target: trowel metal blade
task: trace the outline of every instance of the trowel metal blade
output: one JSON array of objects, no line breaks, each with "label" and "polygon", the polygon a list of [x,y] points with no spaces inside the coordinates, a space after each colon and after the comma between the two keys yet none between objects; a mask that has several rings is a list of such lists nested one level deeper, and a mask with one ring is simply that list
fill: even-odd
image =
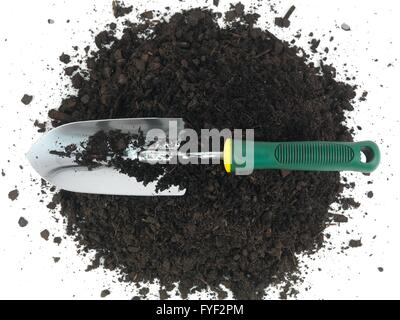
[{"label": "trowel metal blade", "polygon": [[114,119],[100,120],[76,122],[63,125],[52,130],[45,134],[34,144],[26,155],[32,166],[40,175],[44,179],[58,188],[69,191],[83,193],[114,195],[141,196],[177,196],[185,194],[185,190],[180,190],[175,186],[161,192],[156,192],[156,187],[157,181],[150,183],[145,186],[134,178],[119,172],[116,169],[104,166],[98,167],[91,170],[74,162],[74,158],[62,157],[48,153],[53,150],[59,150],[64,147],[73,144],[80,146],[82,142],[87,141],[89,137],[100,131],[122,130],[120,132],[134,134],[141,130],[145,136],[150,129],[160,129],[167,133],[169,128],[170,121],[174,121],[177,127],[177,133],[184,129],[184,121],[180,118],[130,118],[128,119]]}]

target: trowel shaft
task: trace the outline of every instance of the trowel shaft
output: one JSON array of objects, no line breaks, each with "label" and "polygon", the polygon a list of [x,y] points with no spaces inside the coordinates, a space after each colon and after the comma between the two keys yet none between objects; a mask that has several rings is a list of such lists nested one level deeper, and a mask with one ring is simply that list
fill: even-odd
[{"label": "trowel shaft", "polygon": [[[167,163],[171,162],[171,159],[177,158],[183,160],[187,163],[200,163],[205,160],[210,160],[214,163],[218,164],[223,158],[223,152],[197,152],[185,153],[177,151],[164,151],[146,150],[139,153],[138,156],[139,161],[143,162],[154,163]],[[209,163],[209,161],[206,162]]]}]

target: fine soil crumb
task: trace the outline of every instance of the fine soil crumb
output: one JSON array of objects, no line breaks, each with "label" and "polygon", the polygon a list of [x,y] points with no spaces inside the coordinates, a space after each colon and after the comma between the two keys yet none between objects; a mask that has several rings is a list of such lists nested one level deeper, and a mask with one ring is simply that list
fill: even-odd
[{"label": "fine soil crumb", "polygon": [[112,5],[113,13],[115,18],[121,17],[128,14],[132,12],[133,8],[133,6],[126,7],[124,3],[122,1],[114,0],[113,0]]},{"label": "fine soil crumb", "polygon": [[50,234],[48,230],[46,229],[40,232],[40,236],[45,240],[48,241],[49,239]]},{"label": "fine soil crumb", "polygon": [[48,19],[48,24],[54,24],[55,21],[52,19]]},{"label": "fine soil crumb", "polygon": [[22,227],[26,227],[28,225],[28,221],[23,217],[20,217],[18,221],[19,226]]},{"label": "fine soil crumb", "polygon": [[16,200],[17,200],[18,196],[19,196],[19,192],[18,189],[15,189],[11,191],[8,194],[8,198],[13,201]]},{"label": "fine soil crumb", "polygon": [[71,60],[70,56],[64,53],[59,57],[59,60],[65,64],[68,64]]},{"label": "fine soil crumb", "polygon": [[60,237],[55,237],[53,240],[53,242],[57,244],[58,245],[60,245],[62,241],[62,238]]},{"label": "fine soil crumb", "polygon": [[381,272],[385,271],[384,270],[384,268],[380,267],[378,267],[378,271]]},{"label": "fine soil crumb", "polygon": [[53,257],[53,259],[54,263],[58,263],[60,261],[60,257]]},{"label": "fine soil crumb", "polygon": [[[279,39],[268,31],[253,26],[258,15],[246,13],[242,4],[236,4],[225,15],[228,27],[219,26],[216,12],[197,8],[176,13],[166,22],[128,24],[119,39],[109,29],[96,36],[97,52],[85,59],[89,72],[77,71],[70,77],[77,94],[64,99],[59,108],[48,112],[54,127],[70,122],[96,119],[140,117],[182,117],[189,127],[200,133],[202,128],[255,128],[255,139],[261,141],[292,141],[313,140],[352,141],[352,131],[346,124],[346,114],[353,110],[352,102],[356,98],[355,87],[337,80],[334,66],[325,63],[319,67],[308,63],[307,57],[299,54],[299,49]],[[96,260],[87,270],[102,266],[110,270],[121,269],[121,280],[135,283],[159,281],[162,288],[177,283],[180,297],[206,289],[219,293],[222,284],[238,299],[263,299],[265,287],[285,281],[286,285],[281,297],[296,293],[288,279],[299,271],[298,256],[305,252],[315,252],[324,245],[324,230],[332,221],[330,205],[338,201],[342,212],[360,205],[354,199],[340,197],[344,187],[339,173],[293,171],[288,174],[275,170],[260,170],[249,176],[227,175],[222,166],[178,166],[163,180],[163,186],[178,185],[187,190],[184,197],[132,197],[85,194],[62,191],[58,193],[62,215],[66,220],[68,234],[78,241],[82,251],[96,250]],[[92,137],[78,161],[89,166],[101,162],[111,146],[122,148],[127,144],[123,138],[110,143],[110,138],[119,136],[103,132]],[[134,172],[121,164],[121,170],[144,179],[154,174],[154,168],[144,167]],[[286,27],[290,15],[286,14],[281,24]]]},{"label": "fine soil crumb", "polygon": [[354,248],[361,247],[362,245],[361,239],[359,240],[353,240],[353,239],[349,241],[349,247]]},{"label": "fine soil crumb", "polygon": [[374,192],[371,191],[367,192],[367,196],[368,198],[372,198],[374,194],[372,193]]},{"label": "fine soil crumb", "polygon": [[28,105],[32,102],[33,98],[33,96],[32,95],[24,94],[24,95],[21,100],[21,101],[24,105]]},{"label": "fine soil crumb", "polygon": [[54,202],[52,201],[48,203],[47,208],[51,209],[49,210],[54,210],[56,208],[57,204]]},{"label": "fine soil crumb", "polygon": [[100,295],[102,299],[103,298],[104,298],[111,294],[110,290],[106,289],[104,290],[102,290]]}]

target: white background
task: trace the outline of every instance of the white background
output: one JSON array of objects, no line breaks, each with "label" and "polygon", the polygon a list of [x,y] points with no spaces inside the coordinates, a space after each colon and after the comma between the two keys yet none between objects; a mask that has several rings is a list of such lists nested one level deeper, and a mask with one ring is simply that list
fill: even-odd
[{"label": "white background", "polygon": [[[65,236],[64,225],[57,214],[50,214],[46,206],[50,199],[40,195],[40,186],[30,180],[39,178],[29,166],[23,155],[39,135],[33,126],[34,119],[46,119],[47,109],[59,107],[66,81],[59,78],[63,67],[57,58],[63,52],[74,54],[72,46],[78,45],[80,54],[86,44],[93,44],[93,34],[88,30],[101,31],[105,24],[115,21],[111,8],[111,0],[59,1],[41,0],[2,1],[0,11],[0,169],[4,169],[6,176],[0,178],[0,298],[67,299],[71,298],[98,299],[102,289],[111,289],[109,299],[130,298],[138,293],[133,286],[117,283],[116,273],[101,270],[84,272],[90,257],[77,256],[75,243],[68,237],[58,246],[52,242],[54,236]],[[270,28],[278,37],[291,40],[298,29],[302,29],[302,37],[298,44],[308,49],[309,32],[322,39],[319,51],[326,47],[330,47],[329,60],[338,68],[339,78],[354,74],[357,79],[351,83],[360,85],[359,93],[366,89],[369,93],[367,102],[356,104],[356,111],[352,113],[348,123],[355,123],[364,129],[356,134],[355,140],[370,139],[380,144],[382,153],[382,165],[369,177],[358,174],[351,175],[351,181],[357,181],[357,188],[351,194],[363,204],[359,209],[346,212],[350,223],[330,227],[327,232],[331,234],[331,244],[310,258],[303,257],[305,282],[298,287],[301,299],[399,298],[399,205],[398,195],[400,186],[398,163],[400,153],[397,147],[400,132],[398,95],[399,91],[399,36],[398,0],[369,1],[349,0],[324,1],[316,0],[285,0],[275,6],[282,16],[293,3],[297,8],[291,19],[291,28],[282,30],[273,26],[274,16],[266,3],[259,9],[261,26]],[[132,4],[140,10],[162,8],[167,5],[174,9],[206,4],[206,1],[152,1],[126,0],[125,4]],[[361,239],[364,246],[341,252],[340,248],[347,245],[349,239]],[[19,102],[24,93],[32,94],[35,98],[28,107]],[[16,185],[20,192],[18,200],[12,202],[7,195]],[[30,222],[26,228],[20,228],[17,222],[22,215]],[[46,228],[51,234],[49,241],[44,241],[39,233]],[[348,33],[339,28],[344,21],[352,30]],[[219,9],[224,11],[230,1],[221,0]],[[159,298],[155,285],[150,298]],[[368,199],[364,193],[374,191],[374,198]],[[60,263],[54,264],[52,257],[61,257]],[[268,298],[278,297],[273,289]],[[134,12],[128,17],[133,20],[138,12]],[[47,19],[53,19],[56,23],[48,24]],[[373,185],[367,185],[368,180],[373,180]],[[335,40],[329,43],[330,34]],[[247,5],[251,1],[241,1]],[[385,270],[379,273],[378,267]],[[394,67],[387,67],[390,62]]]}]

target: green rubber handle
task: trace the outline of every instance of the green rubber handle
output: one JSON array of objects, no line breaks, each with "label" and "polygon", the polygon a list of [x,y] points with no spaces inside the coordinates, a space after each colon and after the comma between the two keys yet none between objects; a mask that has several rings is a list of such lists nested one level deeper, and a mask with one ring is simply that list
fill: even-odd
[{"label": "green rubber handle", "polygon": [[[293,142],[254,142],[253,148],[250,143],[243,140],[234,140],[231,145],[231,159],[230,171],[238,171],[247,169],[251,167],[251,162],[253,162],[253,169],[277,169],[290,170],[313,171],[355,171],[367,173],[375,170],[379,164],[380,160],[380,152],[378,147],[373,141],[353,142],[335,142],[315,141]],[[245,155],[251,151],[252,148],[254,153],[253,161]]]}]

